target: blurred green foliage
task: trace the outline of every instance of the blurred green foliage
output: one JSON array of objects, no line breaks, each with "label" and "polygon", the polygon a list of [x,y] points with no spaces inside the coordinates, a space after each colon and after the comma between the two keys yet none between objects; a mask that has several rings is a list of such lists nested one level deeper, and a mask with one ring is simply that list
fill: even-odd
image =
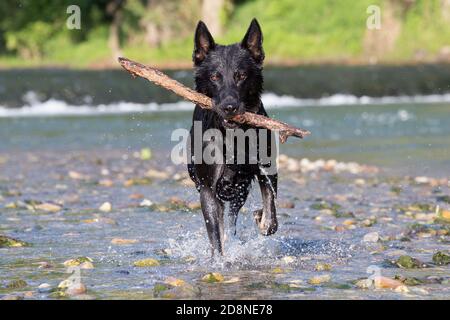
[{"label": "blurred green foliage", "polygon": [[[0,5],[0,65],[7,66],[51,65],[67,65],[77,67],[113,65],[113,50],[110,45],[112,24],[117,24],[120,53],[144,62],[163,63],[190,63],[192,40],[196,22],[202,18],[202,0],[1,0]],[[366,26],[368,5],[380,5],[383,24],[386,10],[392,10],[391,19],[399,25],[399,33],[396,37],[392,48],[385,49],[383,41],[378,40],[379,52],[376,56],[378,62],[412,61],[419,57],[433,59],[437,57],[450,46],[450,4],[440,0],[228,0],[223,0],[223,6],[219,15],[224,31],[221,35],[214,35],[219,43],[237,42],[241,39],[251,19],[256,16],[262,26],[265,37],[264,44],[268,60],[274,63],[340,61],[368,61],[371,54],[367,47],[368,32]],[[67,6],[77,4],[81,10],[81,30],[69,30],[66,26]],[[115,3],[119,10],[112,12],[110,7]]]}]

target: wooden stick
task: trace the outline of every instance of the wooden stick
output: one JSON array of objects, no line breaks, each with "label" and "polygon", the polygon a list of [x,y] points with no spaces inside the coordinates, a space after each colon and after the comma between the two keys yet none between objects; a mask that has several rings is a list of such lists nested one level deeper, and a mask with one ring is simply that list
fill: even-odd
[{"label": "wooden stick", "polygon": [[[126,58],[120,57],[118,60],[122,67],[132,75],[135,77],[138,76],[146,79],[164,88],[173,92],[181,97],[194,103],[205,109],[212,110],[212,99],[196,91],[185,86],[179,82],[171,78],[159,70],[130,60]],[[260,115],[248,112],[243,113],[245,114],[237,115],[231,119],[234,122],[245,124],[255,127],[265,128],[271,130],[278,130],[279,132],[280,141],[284,143],[290,135],[301,138],[311,133],[309,131],[297,128],[280,121]]]}]

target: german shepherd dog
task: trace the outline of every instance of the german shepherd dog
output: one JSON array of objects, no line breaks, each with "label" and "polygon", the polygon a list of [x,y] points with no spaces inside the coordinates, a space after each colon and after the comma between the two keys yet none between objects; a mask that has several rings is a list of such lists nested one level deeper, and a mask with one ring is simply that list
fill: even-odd
[{"label": "german shepherd dog", "polygon": [[[262,64],[265,56],[262,45],[263,37],[259,23],[253,19],[242,41],[231,45],[222,45],[216,44],[206,25],[200,20],[197,26],[195,33],[193,57],[195,72],[195,85],[197,91],[213,99],[213,110],[206,110],[196,105],[193,116],[193,123],[200,120],[202,130],[217,129],[224,134],[228,131],[240,129],[244,131],[251,130],[262,130],[235,123],[230,120],[236,115],[248,112],[268,116],[261,101],[261,95],[263,88]],[[216,250],[223,256],[224,244],[224,203],[229,202],[229,222],[231,234],[236,234],[236,223],[239,211],[245,203],[253,180],[259,183],[262,196],[263,208],[254,212],[254,218],[261,234],[270,235],[277,231],[278,225],[276,214],[277,180],[277,171],[269,175],[264,171],[264,167],[273,163],[261,163],[258,159],[258,163],[216,163],[212,164],[200,163],[188,163],[189,174],[200,194],[200,201],[213,256]],[[266,152],[273,159],[268,162],[274,162],[272,153],[273,145],[273,135],[269,130],[267,134]],[[194,158],[194,123],[190,132],[190,157]],[[213,141],[203,141],[200,149],[205,150]],[[251,142],[246,141],[246,151]],[[258,137],[258,150],[261,143]]]}]

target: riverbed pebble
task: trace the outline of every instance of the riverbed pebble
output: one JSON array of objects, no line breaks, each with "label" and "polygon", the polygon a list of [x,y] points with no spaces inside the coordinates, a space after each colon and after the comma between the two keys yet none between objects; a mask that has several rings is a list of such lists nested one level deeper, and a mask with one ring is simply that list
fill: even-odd
[{"label": "riverbed pebble", "polygon": [[149,199],[145,199],[141,201],[139,205],[141,207],[149,207],[153,206],[154,203],[150,200]]},{"label": "riverbed pebble", "polygon": [[34,206],[34,209],[38,211],[48,212],[50,213],[54,213],[58,212],[62,210],[62,207],[59,205],[51,203],[41,203],[43,204],[38,204]]},{"label": "riverbed pebble", "polygon": [[331,264],[319,262],[315,265],[315,270],[318,271],[330,271],[332,268]]},{"label": "riverbed pebble", "polygon": [[425,264],[419,260],[407,255],[401,255],[396,261],[396,265],[402,268],[410,269],[417,268],[421,268],[426,267],[426,264]]},{"label": "riverbed pebble", "polygon": [[365,242],[378,242],[380,238],[378,232],[371,232],[364,235],[363,240]]},{"label": "riverbed pebble", "polygon": [[105,202],[99,207],[99,211],[107,213],[112,211],[112,204],[109,202]]},{"label": "riverbed pebble", "polygon": [[223,278],[222,274],[215,272],[211,272],[213,273],[209,273],[202,277],[202,281],[209,283],[223,282],[224,280],[224,276]]},{"label": "riverbed pebble", "polygon": [[100,180],[99,180],[98,184],[101,186],[107,187],[111,187],[115,184],[114,183],[111,179],[102,179]]},{"label": "riverbed pebble", "polygon": [[43,283],[38,286],[38,292],[43,293],[48,293],[52,291],[52,288],[50,284],[46,283]]},{"label": "riverbed pebble", "polygon": [[15,280],[11,280],[6,286],[6,288],[11,289],[18,289],[23,288],[28,286],[27,282],[21,279],[17,279]]},{"label": "riverbed pebble", "polygon": [[404,286],[403,283],[397,280],[382,276],[375,276],[373,280],[375,288],[380,289],[395,289],[399,287]]},{"label": "riverbed pebble", "polygon": [[282,258],[282,261],[286,264],[291,264],[295,262],[295,257],[291,256],[286,256]]},{"label": "riverbed pebble", "polygon": [[287,209],[291,209],[295,208],[295,203],[291,201],[286,200],[284,201],[279,201],[278,203],[278,207],[280,208]]},{"label": "riverbed pebble", "polygon": [[81,269],[92,269],[94,268],[93,261],[90,257],[77,257],[79,258],[71,259],[67,260],[63,262],[63,265],[66,267],[74,267],[76,266],[80,268]]},{"label": "riverbed pebble", "polygon": [[228,279],[223,281],[224,284],[231,284],[236,283],[240,281],[240,278],[238,277],[230,277],[232,278],[228,278]]},{"label": "riverbed pebble", "polygon": [[133,264],[136,267],[155,267],[160,265],[159,261],[155,259],[151,258],[146,258],[148,259],[143,259],[135,261]]},{"label": "riverbed pebble", "polygon": [[30,244],[24,241],[23,241],[9,237],[2,235],[0,235],[0,248],[6,248],[19,247],[23,247],[30,246]]},{"label": "riverbed pebble", "polygon": [[170,176],[168,172],[151,169],[149,169],[145,174],[147,177],[161,180],[165,180],[169,178]]},{"label": "riverbed pebble", "polygon": [[328,274],[324,274],[326,275],[321,275],[315,276],[311,278],[310,278],[308,282],[313,285],[318,285],[323,283],[328,282],[331,280],[331,276]]},{"label": "riverbed pebble", "polygon": [[450,264],[450,255],[440,251],[438,251],[432,256],[432,260],[435,264],[440,265],[446,265]]},{"label": "riverbed pebble", "polygon": [[82,222],[90,224],[104,224],[113,225],[117,225],[117,224],[116,220],[110,218],[100,217],[96,217],[98,218],[88,219],[82,220]]},{"label": "riverbed pebble", "polygon": [[149,160],[152,158],[152,152],[150,148],[142,148],[139,155],[140,159],[144,161]]},{"label": "riverbed pebble", "polygon": [[83,174],[76,171],[70,171],[69,170],[68,175],[71,179],[78,180],[85,180],[89,179],[89,177]]},{"label": "riverbed pebble", "polygon": [[81,283],[77,283],[79,284],[74,284],[69,286],[65,291],[66,294],[70,296],[75,296],[85,294],[87,291],[87,289],[85,285]]},{"label": "riverbed pebble", "polygon": [[119,245],[125,245],[134,244],[138,242],[138,240],[134,239],[129,239],[117,238],[113,238],[111,241],[112,244]]}]

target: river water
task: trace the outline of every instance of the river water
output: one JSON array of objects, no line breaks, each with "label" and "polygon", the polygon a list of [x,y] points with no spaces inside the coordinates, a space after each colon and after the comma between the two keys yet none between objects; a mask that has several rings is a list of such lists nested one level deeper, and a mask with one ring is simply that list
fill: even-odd
[{"label": "river water", "polygon": [[[295,165],[280,164],[279,217],[280,227],[277,234],[268,238],[258,235],[250,212],[259,208],[260,200],[256,186],[238,221],[238,237],[227,239],[224,258],[211,262],[202,214],[195,206],[199,196],[188,180],[184,166],[172,164],[170,151],[177,142],[169,140],[174,129],[190,127],[192,106],[139,80],[133,80],[116,71],[97,72],[50,70],[0,71],[0,233],[33,244],[23,248],[0,248],[0,295],[41,299],[55,297],[36,288],[45,282],[54,288],[69,275],[62,262],[79,257],[92,257],[94,270],[81,270],[81,280],[88,287],[87,294],[73,298],[260,298],[312,299],[317,298],[392,298],[397,299],[450,298],[449,267],[432,265],[432,255],[438,251],[449,252],[449,225],[432,215],[448,209],[450,162],[450,82],[446,67],[424,66],[420,68],[329,68],[269,69],[263,101],[271,116],[311,131],[312,135],[303,140],[292,139],[280,147],[280,153],[288,156]],[[374,267],[385,277],[416,277],[423,283],[405,290],[361,289],[354,284],[356,280],[369,277]],[[402,269],[387,263],[401,255],[409,255],[429,264],[428,268]],[[187,287],[167,288],[160,293],[156,288],[170,277],[185,280]],[[220,272],[225,278],[225,282],[207,283],[201,277],[210,272]],[[157,259],[160,266],[144,268],[135,267],[133,262],[145,258]],[[170,74],[190,85],[190,71],[177,71]],[[53,212],[36,209],[40,203],[55,203],[61,208]],[[343,169],[325,167],[319,159],[339,161]],[[326,275],[331,279],[320,284],[310,284],[310,278]],[[365,234],[378,233],[379,240],[373,243],[363,241]],[[12,288],[7,284],[20,279],[27,283],[20,288]],[[112,210],[106,213],[98,209],[105,202],[112,203]],[[315,270],[322,264],[332,269],[324,271]],[[363,165],[352,171],[352,161]],[[152,202],[153,206],[139,206],[145,200]],[[39,268],[45,261],[49,268]]]}]

